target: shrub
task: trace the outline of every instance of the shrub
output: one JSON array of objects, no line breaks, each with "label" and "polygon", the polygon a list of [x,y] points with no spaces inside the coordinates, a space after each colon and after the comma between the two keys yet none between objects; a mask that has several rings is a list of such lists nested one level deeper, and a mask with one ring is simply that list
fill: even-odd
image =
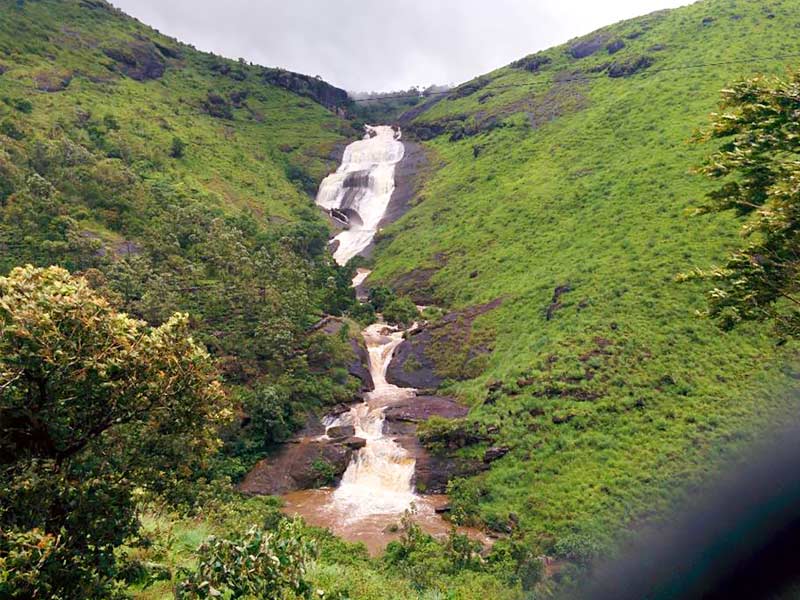
[{"label": "shrub", "polygon": [[317,546],[305,536],[300,520],[283,520],[275,531],[266,532],[254,527],[239,539],[221,539],[211,536],[199,549],[200,560],[196,570],[188,575],[177,587],[176,596],[179,600],[187,599],[219,597],[228,594],[234,598],[250,597],[280,600],[292,598],[312,598],[312,589],[305,577],[308,563],[317,556]]}]

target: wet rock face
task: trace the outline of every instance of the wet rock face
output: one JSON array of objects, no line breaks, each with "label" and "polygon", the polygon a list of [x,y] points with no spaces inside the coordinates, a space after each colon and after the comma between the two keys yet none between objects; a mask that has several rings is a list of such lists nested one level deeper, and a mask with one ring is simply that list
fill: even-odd
[{"label": "wet rock face", "polygon": [[431,331],[423,330],[402,343],[395,351],[387,371],[386,378],[389,383],[402,387],[437,389],[444,379],[435,373],[435,364],[426,354],[426,349],[432,342]]},{"label": "wet rock face", "polygon": [[329,427],[326,432],[326,435],[332,439],[337,440],[351,437],[355,435],[355,430],[354,426],[350,425],[344,425],[342,426]]},{"label": "wet rock face", "polygon": [[437,389],[445,378],[463,380],[478,376],[482,370],[482,362],[491,351],[491,334],[475,335],[472,326],[475,319],[481,315],[498,307],[503,300],[498,299],[487,304],[475,306],[447,314],[440,320],[423,328],[412,335],[396,349],[387,371],[387,381],[398,386],[422,389]]},{"label": "wet rock face", "polygon": [[367,351],[355,340],[350,340],[351,347],[356,355],[356,359],[348,365],[348,373],[361,381],[361,392],[368,392],[374,390],[374,383],[369,368],[369,357]]},{"label": "wet rock face", "polygon": [[349,439],[344,443],[337,443],[303,440],[297,443],[284,445],[275,456],[262,460],[250,471],[238,488],[244,493],[254,495],[276,495],[304,489],[311,489],[330,483],[326,479],[332,476],[336,482],[341,477],[351,460],[356,442]]},{"label": "wet rock face", "polygon": [[448,482],[455,477],[463,477],[475,474],[485,469],[484,465],[479,461],[432,454],[423,447],[416,435],[417,424],[433,416],[453,419],[466,416],[468,409],[453,398],[437,396],[420,396],[401,402],[386,409],[384,431],[416,459],[414,480],[417,490],[422,493],[433,494],[445,493]]},{"label": "wet rock face", "polygon": [[114,61],[116,69],[124,75],[138,81],[144,81],[162,78],[166,68],[166,63],[163,56],[155,45],[148,40],[138,40],[130,43],[103,49],[103,53]]}]

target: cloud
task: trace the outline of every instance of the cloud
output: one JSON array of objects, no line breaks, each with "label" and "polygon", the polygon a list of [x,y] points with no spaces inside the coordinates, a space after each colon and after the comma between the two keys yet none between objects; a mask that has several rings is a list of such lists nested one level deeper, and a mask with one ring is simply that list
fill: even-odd
[{"label": "cloud", "polygon": [[232,58],[243,58],[267,66],[277,66],[317,76],[352,91],[389,91],[417,85],[459,83],[524,56],[617,21],[660,9],[687,4],[686,0],[460,0],[339,0],[332,2],[325,0],[226,0],[113,0],[115,5],[149,25],[196,47]]}]

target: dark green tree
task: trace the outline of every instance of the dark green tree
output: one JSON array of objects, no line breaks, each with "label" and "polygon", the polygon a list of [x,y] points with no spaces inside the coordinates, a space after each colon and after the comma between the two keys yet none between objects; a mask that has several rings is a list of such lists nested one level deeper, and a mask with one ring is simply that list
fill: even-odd
[{"label": "dark green tree", "polygon": [[0,598],[98,598],[113,595],[116,570],[114,549],[138,530],[132,493],[136,488],[156,494],[174,489],[178,480],[200,467],[203,460],[218,448],[217,427],[231,415],[208,354],[188,336],[188,316],[178,314],[156,329],[117,311],[85,281],[58,267],[42,269],[28,267],[14,269],[8,277],[0,278]]}]

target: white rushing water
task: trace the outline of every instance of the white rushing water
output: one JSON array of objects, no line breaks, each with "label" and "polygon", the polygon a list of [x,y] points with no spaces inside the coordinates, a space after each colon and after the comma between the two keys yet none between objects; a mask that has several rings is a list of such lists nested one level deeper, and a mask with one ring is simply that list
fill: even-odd
[{"label": "white rushing water", "polygon": [[324,179],[317,194],[317,204],[330,211],[340,219],[346,219],[348,227],[333,239],[339,243],[333,257],[343,266],[371,243],[377,231],[378,226],[386,211],[395,187],[395,168],[405,155],[400,130],[387,126],[367,126],[365,138],[346,147],[341,165],[337,171]]},{"label": "white rushing water", "polygon": [[331,508],[341,514],[350,522],[373,515],[388,514],[401,514],[417,499],[412,484],[416,460],[391,438],[384,436],[384,411],[387,406],[415,396],[415,389],[396,387],[386,381],[386,372],[394,351],[403,339],[403,332],[389,328],[385,324],[377,323],[367,328],[363,333],[369,353],[370,371],[375,387],[374,391],[365,396],[365,401],[338,419],[338,424],[354,426],[356,436],[366,439],[366,446],[357,452],[343,476],[340,486],[333,494]]}]

